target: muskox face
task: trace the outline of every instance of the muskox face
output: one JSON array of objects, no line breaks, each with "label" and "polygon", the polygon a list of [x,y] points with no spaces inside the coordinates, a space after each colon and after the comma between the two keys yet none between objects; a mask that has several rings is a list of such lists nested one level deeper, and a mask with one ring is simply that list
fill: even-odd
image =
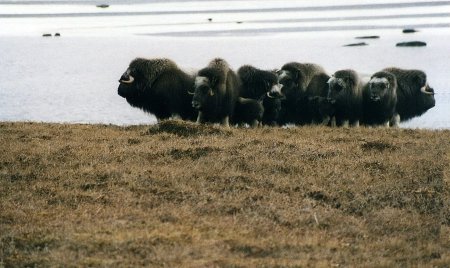
[{"label": "muskox face", "polygon": [[295,74],[290,71],[285,70],[281,70],[277,72],[279,84],[281,85],[280,91],[280,95],[283,97],[288,96],[295,93],[297,91],[298,87],[297,80],[298,80]]},{"label": "muskox face", "polygon": [[379,101],[388,95],[396,94],[396,90],[397,86],[396,83],[396,79],[394,75],[384,72],[378,72],[372,76],[368,84],[368,96],[371,101],[375,102]]},{"label": "muskox face", "polygon": [[267,87],[268,87],[267,96],[270,98],[283,98],[284,95],[282,91],[283,87],[283,85],[282,84],[277,82],[278,83],[269,84],[268,82]]},{"label": "muskox face", "polygon": [[352,92],[354,87],[355,87],[355,78],[356,74],[353,71],[349,70],[343,70],[341,71],[337,71],[327,82],[329,87],[327,97],[330,101],[334,102],[335,101],[341,96],[343,96],[349,92]]},{"label": "muskox face", "polygon": [[144,91],[139,80],[141,80],[141,76],[133,69],[132,68],[128,68],[122,75],[119,80],[118,94],[122,97],[127,98],[134,97],[139,95],[139,93]]},{"label": "muskox face", "polygon": [[342,92],[348,87],[345,81],[341,78],[339,78],[331,77],[328,81],[329,88],[327,98],[331,101],[335,101],[341,92]]},{"label": "muskox face", "polygon": [[214,97],[215,93],[212,87],[210,79],[206,77],[201,76],[197,76],[195,80],[193,96],[192,105],[195,109],[200,110],[209,102],[207,101],[213,97]]}]

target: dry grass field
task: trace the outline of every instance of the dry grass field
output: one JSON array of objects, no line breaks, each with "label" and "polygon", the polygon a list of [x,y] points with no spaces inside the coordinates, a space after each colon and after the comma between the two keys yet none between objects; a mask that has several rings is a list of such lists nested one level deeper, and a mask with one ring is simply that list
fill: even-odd
[{"label": "dry grass field", "polygon": [[235,129],[198,125],[177,121],[166,121],[157,126],[135,126],[131,127],[29,123],[0,123],[0,267],[92,266],[97,267],[414,267],[450,267],[450,131],[435,131],[379,128],[335,129],[322,127]]}]

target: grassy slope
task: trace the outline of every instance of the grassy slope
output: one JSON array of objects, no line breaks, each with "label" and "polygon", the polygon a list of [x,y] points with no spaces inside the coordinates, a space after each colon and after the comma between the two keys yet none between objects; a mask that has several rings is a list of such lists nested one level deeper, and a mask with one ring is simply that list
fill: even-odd
[{"label": "grassy slope", "polygon": [[135,266],[139,265],[196,267],[203,266],[377,266],[419,265],[445,267],[450,263],[450,216],[449,209],[450,131],[425,131],[402,129],[335,129],[316,127],[289,129],[270,128],[256,129],[226,129],[167,120],[158,126],[123,127],[91,125],[69,125],[26,123],[0,123],[0,266],[79,266]]}]

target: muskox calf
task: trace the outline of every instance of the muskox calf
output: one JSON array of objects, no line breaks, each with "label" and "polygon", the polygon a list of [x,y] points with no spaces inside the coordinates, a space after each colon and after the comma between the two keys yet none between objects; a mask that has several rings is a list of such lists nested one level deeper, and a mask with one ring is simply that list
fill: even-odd
[{"label": "muskox calf", "polygon": [[197,123],[203,123],[207,122],[214,123],[220,123],[225,126],[229,126],[230,118],[232,118],[239,95],[239,91],[240,83],[237,76],[224,59],[216,58],[211,61],[207,67],[200,70],[195,78],[194,89],[194,95],[192,101],[192,106],[199,111],[198,112]]},{"label": "muskox calf", "polygon": [[282,85],[278,82],[278,78],[275,72],[258,69],[250,65],[244,65],[238,69],[238,75],[241,80],[242,84],[240,91],[240,96],[244,98],[252,99],[261,101],[264,108],[264,111],[262,119],[263,124],[272,125],[272,126],[277,124],[278,117],[281,106],[281,100],[280,98]]},{"label": "muskox calf", "polygon": [[333,125],[342,126],[349,126],[349,124],[356,127],[359,126],[359,121],[362,117],[362,92],[363,84],[358,74],[353,70],[346,69],[335,72],[329,80],[328,98],[334,105],[335,112]]},{"label": "muskox calf", "polygon": [[434,90],[429,86],[426,75],[423,71],[417,70],[407,70],[393,67],[382,70],[394,74],[397,81],[397,100],[396,111],[399,116],[400,121],[404,121],[423,114],[429,109],[435,106]]},{"label": "muskox calf", "polygon": [[322,125],[326,126],[331,122],[331,118],[335,115],[335,110],[333,102],[326,97],[318,96],[313,96],[308,98],[307,110],[309,115],[311,119],[311,123],[315,125]]},{"label": "muskox calf", "polygon": [[[392,73],[381,71],[372,75],[370,81],[365,86],[363,90],[363,124],[373,126],[382,125],[389,127],[390,121],[394,118],[397,101],[397,83],[396,78]],[[394,126],[398,126],[399,121],[394,122]]]},{"label": "muskox calf", "polygon": [[[281,90],[283,98],[279,122],[281,125],[289,123],[300,124],[310,123],[311,118],[307,113],[308,96],[309,97],[317,94],[315,93],[311,95],[309,92],[314,92],[319,91],[312,87],[327,88],[327,80],[323,81],[323,84],[320,84],[321,79],[315,79],[319,76],[326,75],[324,69],[318,65],[310,63],[303,63],[291,62],[282,66],[281,70],[278,73],[278,77],[280,82],[283,86]],[[314,86],[310,86],[313,81]]]},{"label": "muskox calf", "polygon": [[253,127],[257,127],[262,123],[263,116],[265,109],[264,109],[262,100],[258,100],[247,98],[238,97],[233,116],[231,120],[232,124],[243,125],[247,124]]},{"label": "muskox calf", "polygon": [[179,116],[183,119],[188,120],[195,120],[196,116],[196,112],[191,105],[191,101],[192,97],[188,94],[188,89],[192,88],[194,81],[194,76],[189,75],[180,69],[173,61],[164,58],[156,59],[135,58],[131,63],[119,80],[118,94],[126,99],[131,106],[139,108],[146,112],[153,114],[159,120],[166,119],[175,116]]}]

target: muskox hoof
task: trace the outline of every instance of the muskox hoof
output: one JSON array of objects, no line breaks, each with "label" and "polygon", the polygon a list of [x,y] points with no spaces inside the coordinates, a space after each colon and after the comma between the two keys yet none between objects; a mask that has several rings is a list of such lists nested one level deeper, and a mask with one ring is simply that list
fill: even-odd
[{"label": "muskox hoof", "polygon": [[41,36],[46,37],[50,37],[53,35],[49,33],[45,33]]},{"label": "muskox hoof", "polygon": [[410,42],[405,42],[397,43],[396,46],[399,47],[422,47],[428,45],[424,42],[420,41],[412,41]]},{"label": "muskox hoof", "polygon": [[344,45],[344,47],[348,47],[359,46],[367,46],[368,44],[364,42],[359,42],[361,43],[355,43]]},{"label": "muskox hoof", "polygon": [[59,33],[55,33],[54,37],[55,36],[56,37],[60,37],[62,35]]},{"label": "muskox hoof", "polygon": [[107,8],[110,6],[107,4],[98,4],[100,5],[96,5],[96,7],[101,8]]}]

